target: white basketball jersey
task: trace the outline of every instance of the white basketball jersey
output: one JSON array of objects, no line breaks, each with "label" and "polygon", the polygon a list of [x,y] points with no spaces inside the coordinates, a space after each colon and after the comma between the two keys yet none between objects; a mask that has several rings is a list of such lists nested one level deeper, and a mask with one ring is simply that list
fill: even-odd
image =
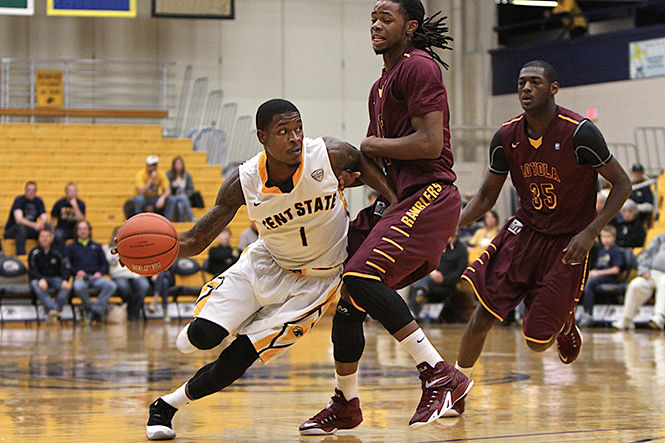
[{"label": "white basketball jersey", "polygon": [[284,193],[276,187],[266,187],[267,176],[266,156],[263,151],[239,166],[239,176],[250,219],[256,221],[260,236],[278,265],[286,269],[326,268],[341,264],[347,258],[348,217],[344,201],[338,189],[338,181],[332,169],[325,143],[322,138],[313,139],[305,138],[303,142],[302,161],[293,176],[294,189],[290,192]]}]

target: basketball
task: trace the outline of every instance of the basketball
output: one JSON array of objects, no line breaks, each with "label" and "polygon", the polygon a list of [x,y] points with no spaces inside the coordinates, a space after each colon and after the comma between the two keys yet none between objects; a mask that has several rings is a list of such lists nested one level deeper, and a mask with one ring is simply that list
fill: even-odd
[{"label": "basketball", "polygon": [[121,261],[130,270],[140,275],[149,276],[158,274],[166,270],[174,263],[179,251],[179,244],[177,231],[168,219],[156,213],[140,213],[128,219],[118,232],[117,239],[117,250]]}]

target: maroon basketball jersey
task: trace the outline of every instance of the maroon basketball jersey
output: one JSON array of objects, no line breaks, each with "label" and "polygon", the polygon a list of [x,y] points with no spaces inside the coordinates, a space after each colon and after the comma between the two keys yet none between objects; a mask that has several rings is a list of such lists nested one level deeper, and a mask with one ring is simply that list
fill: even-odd
[{"label": "maroon basketball jersey", "polygon": [[525,131],[526,118],[523,114],[505,123],[501,129],[503,149],[509,165],[511,178],[520,198],[520,203],[515,216],[536,231],[552,235],[577,233],[584,229],[596,215],[595,207],[597,187],[597,172],[592,166],[579,164],[575,152],[573,140],[574,133],[585,117],[559,106],[555,116],[542,137],[536,140],[530,138]]},{"label": "maroon basketball jersey", "polygon": [[437,159],[403,160],[384,158],[383,162],[388,178],[395,188],[399,199],[403,199],[411,193],[425,185],[438,181],[453,183],[456,177],[453,171],[453,158],[450,146],[449,115],[447,96],[440,69],[436,63],[426,52],[416,49],[411,49],[404,53],[402,58],[388,70],[384,70],[381,76],[371,88],[369,100],[370,122],[367,135],[388,138],[397,138],[409,135],[414,132],[410,119],[435,111],[443,111],[443,136],[444,144],[441,155]]}]

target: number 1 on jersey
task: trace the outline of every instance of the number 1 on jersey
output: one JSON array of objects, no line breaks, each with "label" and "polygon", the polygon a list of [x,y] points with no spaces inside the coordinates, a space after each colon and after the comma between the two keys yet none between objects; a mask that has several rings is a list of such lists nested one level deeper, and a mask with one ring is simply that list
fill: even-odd
[{"label": "number 1 on jersey", "polygon": [[300,227],[300,233],[302,244],[304,247],[308,246],[307,238],[305,233],[305,229],[304,227]]}]

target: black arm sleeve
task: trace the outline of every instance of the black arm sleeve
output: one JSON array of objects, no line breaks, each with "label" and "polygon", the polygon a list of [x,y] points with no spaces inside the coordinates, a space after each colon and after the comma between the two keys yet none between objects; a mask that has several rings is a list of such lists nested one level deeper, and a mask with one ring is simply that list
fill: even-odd
[{"label": "black arm sleeve", "polygon": [[579,164],[588,164],[595,168],[598,168],[608,163],[613,158],[600,131],[594,123],[585,119],[578,126],[573,137],[575,153]]},{"label": "black arm sleeve", "polygon": [[494,135],[490,144],[489,157],[489,170],[494,173],[504,175],[509,174],[509,167],[503,148],[502,144],[501,129],[498,129]]}]

